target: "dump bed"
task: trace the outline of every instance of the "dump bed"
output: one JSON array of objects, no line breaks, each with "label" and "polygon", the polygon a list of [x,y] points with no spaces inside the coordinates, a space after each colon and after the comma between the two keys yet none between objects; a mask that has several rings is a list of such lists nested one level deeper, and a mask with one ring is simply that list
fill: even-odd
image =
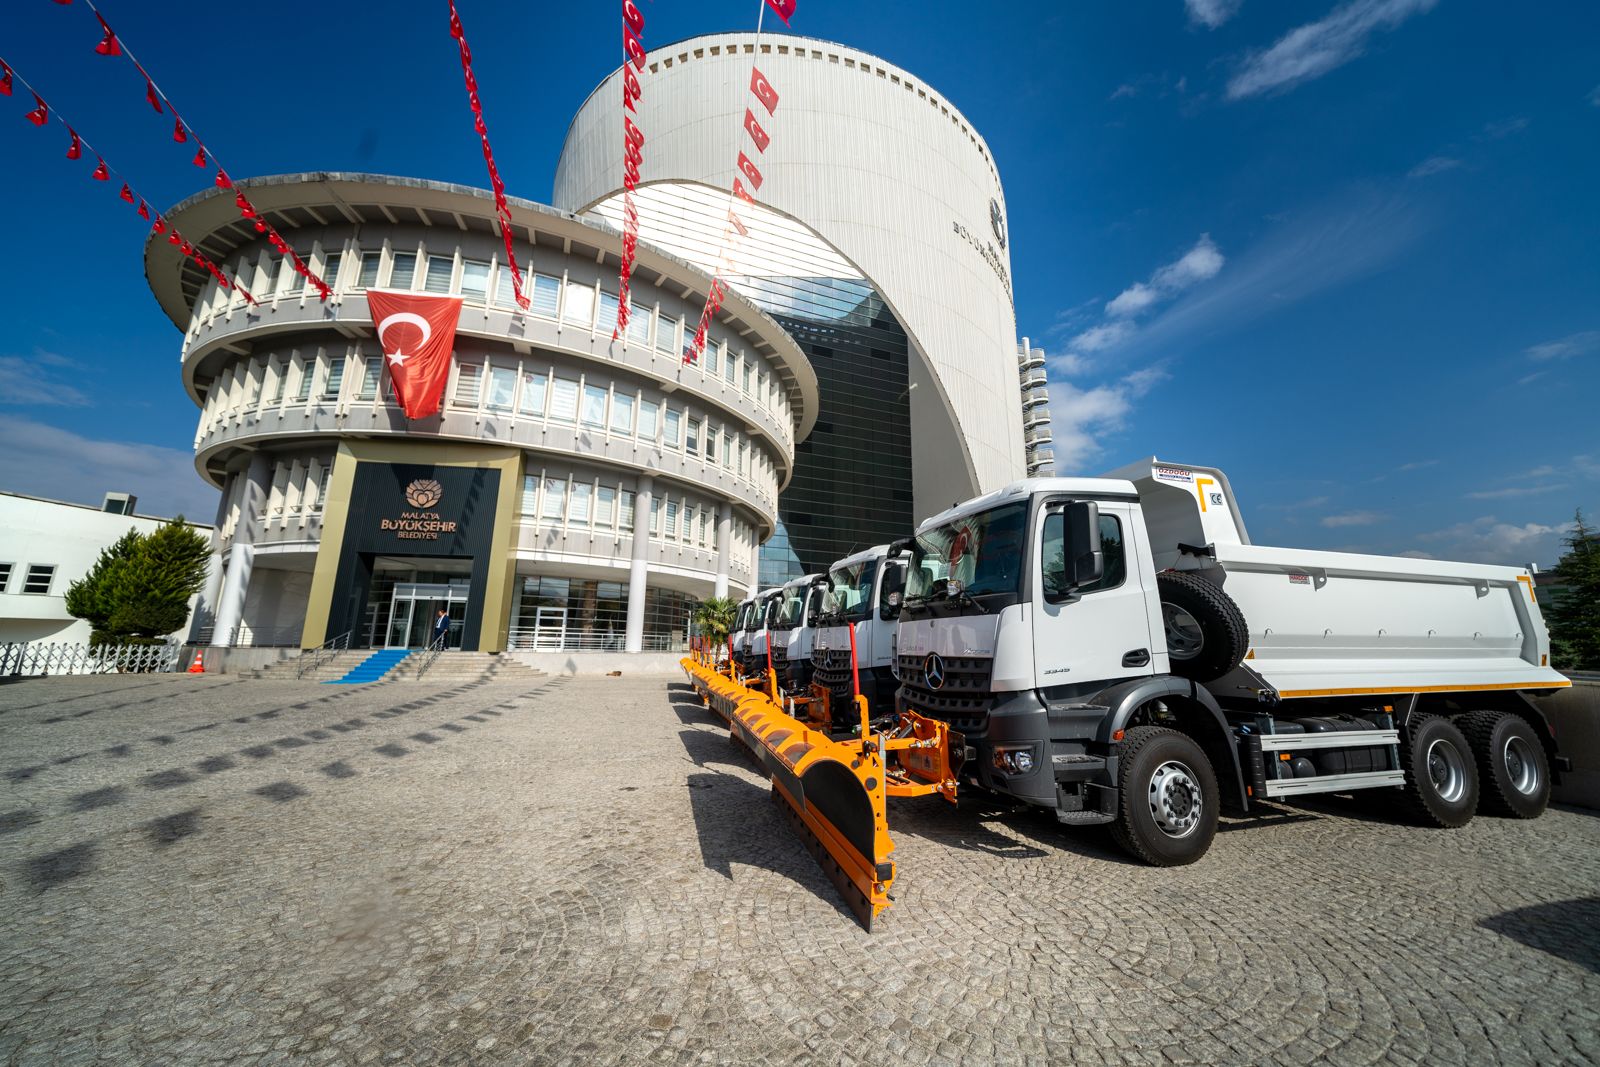
[{"label": "dump bed", "polygon": [[1525,568],[1251,545],[1227,477],[1213,468],[1150,461],[1111,474],[1135,482],[1158,569],[1194,570],[1221,587],[1242,610],[1250,635],[1244,667],[1208,686],[1220,697],[1244,696],[1240,690],[1261,686],[1251,672],[1286,698],[1506,689],[1539,690],[1565,687],[1571,683],[1549,666],[1549,642],[1530,574]]}]

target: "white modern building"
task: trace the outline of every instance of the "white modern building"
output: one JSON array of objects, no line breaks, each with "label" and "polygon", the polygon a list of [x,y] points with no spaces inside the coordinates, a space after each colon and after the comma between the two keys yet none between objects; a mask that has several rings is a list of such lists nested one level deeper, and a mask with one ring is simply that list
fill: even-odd
[{"label": "white modern building", "polygon": [[[967,118],[926,80],[867,53],[835,43],[787,35],[712,34],[654,48],[649,55],[635,120],[646,136],[638,201],[641,239],[711,271],[725,251],[734,256],[733,288],[776,318],[802,346],[817,371],[821,411],[814,434],[799,450],[794,481],[779,500],[779,533],[762,554],[762,584],[825,567],[851,550],[902,535],[923,517],[1024,476],[1028,469],[1003,190],[992,153]],[[621,72],[616,70],[593,91],[570,125],[552,195],[557,207],[617,223],[621,218],[622,135]],[[743,150],[762,173],[757,206],[737,205],[751,234],[729,247],[721,241],[737,159]],[[780,95],[770,117],[748,90],[754,64]],[[744,125],[745,108],[752,106],[771,143],[757,152]]]},{"label": "white modern building", "polygon": [[[181,381],[199,411],[194,460],[200,476],[220,489],[209,640],[216,645],[317,645],[345,635],[356,648],[422,645],[437,607],[448,608],[463,649],[647,650],[680,647],[692,603],[713,594],[741,596],[753,585],[757,548],[776,527],[778,497],[793,475],[796,449],[818,418],[817,380],[807,359],[780,325],[746,298],[730,295],[711,331],[711,357],[694,367],[680,358],[712,280],[701,269],[640,244],[628,334],[613,343],[620,236],[610,226],[519,199],[511,202],[516,252],[533,306],[517,310],[493,201],[486,191],[419,180],[354,174],[309,173],[240,182],[255,206],[335,291],[324,305],[236,209],[233,194],[207,189],[164,216],[211,259],[243,277],[258,307],[216,283],[162,239],[147,244],[146,271],[156,300],[182,333]],[[443,407],[437,416],[409,422],[394,402],[364,294],[369,287],[458,295],[464,300]],[[395,532],[395,517],[408,508],[434,515],[449,532],[419,539]]]},{"label": "white modern building", "polygon": [[[107,493],[101,508],[8,492],[0,492],[0,643],[35,642],[86,644],[91,636],[89,623],[68,614],[65,601],[68,585],[84,577],[105,549],[132,530],[147,536],[171,520],[135,513],[136,498],[124,493]],[[210,527],[190,522],[202,536],[212,534]]]}]

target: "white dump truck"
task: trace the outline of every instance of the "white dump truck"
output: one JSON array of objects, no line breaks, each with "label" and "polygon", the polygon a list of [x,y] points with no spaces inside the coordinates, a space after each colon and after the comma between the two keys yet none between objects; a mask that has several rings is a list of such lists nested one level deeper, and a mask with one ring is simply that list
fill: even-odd
[{"label": "white dump truck", "polygon": [[742,675],[752,675],[766,671],[767,648],[766,639],[768,623],[782,592],[781,588],[769,588],[742,602],[736,617],[735,628],[731,634],[734,663]]},{"label": "white dump truck", "polygon": [[803,694],[810,686],[812,649],[817,623],[828,581],[827,574],[815,573],[792,579],[783,586],[769,625],[772,654],[772,665],[781,691],[790,694]]},{"label": "white dump truck", "polygon": [[1526,569],[1252,545],[1233,490],[1221,470],[1150,459],[1105,477],[1024,480],[934,516],[906,543],[909,565],[897,638],[898,708],[947,723],[956,733],[949,761],[965,784],[1052,810],[1063,824],[1107,824],[1126,851],[1157,866],[1194,862],[1210,847],[1221,808],[1313,793],[1391,789],[1397,805],[1438,826],[1461,826],[1479,809],[1530,819],[1544,811],[1560,760],[1548,722],[1528,696],[1571,684],[1549,666],[1548,635]]},{"label": "white dump truck", "polygon": [[[833,563],[828,576],[831,586],[824,600],[812,649],[813,684],[827,690],[830,708],[847,709],[851,706],[857,678],[874,722],[894,714],[898,680],[894,674],[896,629],[904,586],[906,562],[904,552],[891,556],[888,545],[879,545]],[[855,657],[852,662],[851,627],[854,631]],[[841,713],[841,726],[848,720]]]}]

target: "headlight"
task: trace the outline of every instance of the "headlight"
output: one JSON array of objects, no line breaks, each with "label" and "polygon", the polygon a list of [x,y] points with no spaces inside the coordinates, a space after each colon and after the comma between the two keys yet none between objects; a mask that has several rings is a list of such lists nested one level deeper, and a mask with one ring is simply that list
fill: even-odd
[{"label": "headlight", "polygon": [[996,769],[1008,774],[1028,774],[1035,768],[1035,758],[1031,747],[998,747],[993,751],[992,762]]}]

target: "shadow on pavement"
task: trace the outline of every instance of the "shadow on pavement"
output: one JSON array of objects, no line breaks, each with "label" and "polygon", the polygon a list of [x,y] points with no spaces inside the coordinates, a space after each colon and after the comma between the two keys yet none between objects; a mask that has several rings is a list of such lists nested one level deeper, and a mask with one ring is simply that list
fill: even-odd
[{"label": "shadow on pavement", "polygon": [[1482,920],[1479,925],[1518,942],[1581,966],[1600,974],[1600,897],[1590,897],[1530,906],[1501,913]]}]

